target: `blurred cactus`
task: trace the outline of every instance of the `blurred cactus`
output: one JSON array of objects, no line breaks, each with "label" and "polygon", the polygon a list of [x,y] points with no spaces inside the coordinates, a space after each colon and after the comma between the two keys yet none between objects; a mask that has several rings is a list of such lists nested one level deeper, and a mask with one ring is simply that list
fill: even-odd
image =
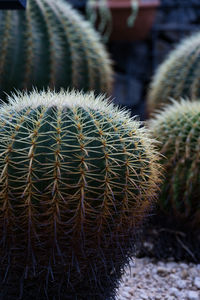
[{"label": "blurred cactus", "polygon": [[152,113],[156,109],[160,108],[164,104],[169,103],[171,97],[172,98],[178,100],[182,97],[189,98],[194,100],[200,97],[200,33],[198,32],[190,37],[185,39],[170,53],[168,57],[161,65],[158,69],[155,75],[151,84],[147,102],[147,108],[149,113]]},{"label": "blurred cactus", "polygon": [[111,63],[105,50],[103,45],[100,43],[98,34],[93,30],[88,22],[83,20],[83,18],[63,0],[28,0],[26,11],[0,11],[0,98],[5,98],[5,92],[9,93],[15,89],[23,90],[30,90],[33,86],[41,89],[49,87],[58,90],[62,87],[65,88],[76,88],[84,91],[93,90],[97,93],[110,93],[112,82],[112,74]]},{"label": "blurred cactus", "polygon": [[[8,299],[15,299],[18,293],[15,289],[17,284],[29,299],[36,299],[36,293],[40,293],[38,299],[42,299],[42,293],[53,296],[54,293],[59,294],[71,295],[71,299],[114,299],[115,289],[123,270],[124,264],[128,262],[133,253],[135,231],[147,213],[155,196],[159,179],[158,155],[146,129],[140,126],[140,122],[130,118],[130,114],[110,104],[101,96],[95,98],[93,93],[84,95],[78,92],[58,92],[45,92],[16,95],[0,108],[0,142],[0,201],[1,205],[0,214],[0,276],[5,279],[6,286],[1,283],[0,292]],[[15,298],[8,298],[14,290]]]},{"label": "blurred cactus", "polygon": [[200,194],[200,114],[200,102],[196,101],[193,102],[183,100],[179,103],[174,101],[172,105],[166,106],[163,111],[155,115],[155,119],[150,120],[150,128],[153,133],[153,135],[160,143],[160,151],[165,157],[162,162],[165,168],[165,172],[166,178],[162,186],[162,190],[159,202],[159,206],[164,213],[167,214],[168,218],[173,216],[186,223],[196,226],[200,226],[200,206],[199,202]]}]

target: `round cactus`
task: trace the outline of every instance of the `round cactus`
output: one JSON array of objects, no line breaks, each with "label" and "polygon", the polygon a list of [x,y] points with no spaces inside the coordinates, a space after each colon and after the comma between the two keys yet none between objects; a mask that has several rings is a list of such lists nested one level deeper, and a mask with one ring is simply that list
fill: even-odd
[{"label": "round cactus", "polygon": [[[158,155],[146,129],[140,126],[140,122],[130,118],[129,113],[110,104],[101,96],[95,98],[94,93],[83,94],[78,92],[34,92],[28,94],[19,94],[9,99],[9,104],[4,104],[0,109],[1,138],[0,151],[0,234],[1,238],[0,249],[0,278],[6,276],[6,286],[0,287],[7,297],[14,291],[13,282],[21,286],[35,283],[36,292],[41,289],[40,300],[43,292],[52,295],[56,286],[55,293],[65,293],[73,295],[71,299],[113,299],[117,282],[121,275],[124,265],[133,254],[133,244],[135,231],[150,207],[155,196],[159,179]],[[31,294],[36,300],[33,290],[29,287]]]},{"label": "round cactus", "polygon": [[161,64],[156,73],[151,84],[147,102],[148,110],[150,114],[156,109],[160,108],[164,104],[170,102],[170,98],[172,98],[179,101],[181,98],[198,99],[200,96],[200,54],[199,56],[200,48],[200,33],[198,32],[190,37],[183,40],[169,55],[165,61]]},{"label": "round cactus", "polygon": [[99,36],[83,18],[63,0],[27,0],[27,7],[25,11],[0,11],[0,98],[5,98],[5,92],[9,93],[15,89],[22,90],[31,90],[34,85],[39,89],[50,87],[59,90],[61,87],[66,88],[74,88],[85,91],[93,90],[97,93],[110,93],[112,82],[112,74],[111,63],[103,45],[100,42]]},{"label": "round cactus", "polygon": [[200,205],[199,201],[200,195],[200,123],[200,102],[196,101],[192,102],[183,100],[179,103],[174,101],[172,105],[165,107],[163,111],[156,115],[155,118],[150,121],[150,128],[153,133],[153,135],[160,143],[160,151],[165,157],[162,162],[165,167],[166,178],[162,185],[162,191],[159,200],[159,205],[162,211],[169,216],[173,216],[183,224],[190,224],[196,226],[200,226]]}]

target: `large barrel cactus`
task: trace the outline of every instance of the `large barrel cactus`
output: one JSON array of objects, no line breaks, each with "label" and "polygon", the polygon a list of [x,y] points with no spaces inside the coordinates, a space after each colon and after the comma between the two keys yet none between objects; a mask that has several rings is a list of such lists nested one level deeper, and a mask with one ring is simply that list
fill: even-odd
[{"label": "large barrel cactus", "polygon": [[156,73],[151,84],[147,102],[148,112],[151,113],[156,109],[160,108],[164,104],[169,103],[171,98],[175,99],[179,101],[181,97],[193,99],[194,100],[200,97],[200,32],[194,34],[190,37],[183,40],[169,55],[165,61],[161,64]]},{"label": "large barrel cactus", "polygon": [[200,102],[198,101],[191,102],[188,100],[183,100],[180,102],[175,102],[171,105],[165,107],[163,111],[155,115],[155,119],[150,120],[150,127],[154,136],[160,143],[160,150],[164,157],[162,162],[165,167],[165,172],[166,178],[162,185],[162,191],[159,200],[159,206],[162,212],[166,215],[168,219],[172,217],[179,221],[180,223],[190,225],[199,228],[200,222],[200,147]]},{"label": "large barrel cactus", "polygon": [[95,98],[93,92],[85,95],[78,92],[58,92],[33,92],[29,94],[19,94],[0,108],[0,136],[1,140],[0,149],[0,274],[0,295],[6,299],[16,299],[20,295],[28,299],[42,299],[50,294],[53,299],[80,299],[114,299],[115,291],[124,266],[133,254],[134,236],[137,228],[148,211],[155,196],[159,179],[158,155],[146,129],[140,126],[139,122],[130,118],[129,113],[110,104],[101,96]]},{"label": "large barrel cactus", "polygon": [[0,98],[5,99],[5,92],[9,93],[15,89],[22,90],[30,90],[34,86],[41,90],[48,87],[58,90],[62,87],[65,88],[74,88],[85,91],[94,90],[97,94],[102,93],[109,93],[111,89],[112,77],[112,73],[111,64],[108,55],[99,40],[98,34],[93,30],[88,22],[84,21],[82,17],[63,0],[27,0],[27,9],[24,11],[13,11],[15,10],[0,11]]}]

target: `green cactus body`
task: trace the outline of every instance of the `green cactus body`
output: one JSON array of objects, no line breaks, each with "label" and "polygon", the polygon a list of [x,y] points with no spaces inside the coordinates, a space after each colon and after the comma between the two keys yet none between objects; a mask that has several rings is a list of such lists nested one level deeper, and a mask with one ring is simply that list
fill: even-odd
[{"label": "green cactus body", "polygon": [[179,101],[182,98],[187,98],[197,100],[200,96],[200,33],[198,32],[190,37],[185,39],[171,52],[166,60],[161,64],[156,73],[151,84],[148,96],[147,103],[147,108],[150,115],[154,110],[159,108],[163,105],[170,102],[170,98],[172,98]]},{"label": "green cactus body", "polygon": [[[112,296],[116,287],[116,278],[120,278],[124,263],[133,255],[132,249],[135,231],[150,207],[156,193],[159,177],[158,155],[146,129],[140,126],[140,122],[130,118],[129,113],[111,105],[102,97],[95,98],[93,93],[84,95],[78,92],[63,92],[57,93],[49,91],[16,96],[0,108],[1,139],[0,150],[0,234],[1,238],[0,249],[0,264],[1,276],[8,272],[7,286],[13,282],[13,271],[23,283],[26,278],[39,281],[41,290],[49,291],[45,283],[53,282],[69,292],[70,288],[82,299],[104,299],[103,296]],[[14,288],[5,291],[5,293],[10,293]],[[74,295],[71,299],[77,299]],[[2,286],[1,291],[6,289]]]},{"label": "green cactus body", "polygon": [[5,95],[4,92],[9,93],[15,89],[22,90],[30,90],[34,86],[40,89],[49,87],[57,90],[61,88],[74,88],[85,91],[93,90],[97,93],[110,93],[112,82],[112,74],[111,63],[103,45],[100,42],[98,34],[91,28],[90,24],[86,21],[68,4],[63,0],[28,0],[26,11],[0,11],[0,97],[4,99]]},{"label": "green cactus body", "polygon": [[162,186],[162,190],[159,202],[159,205],[163,212],[169,216],[173,216],[172,215],[184,223],[190,224],[198,227],[200,223],[200,204],[199,200],[200,196],[200,124],[200,102],[196,101],[192,102],[183,100],[180,102],[175,102],[171,105],[167,106],[163,111],[155,115],[155,119],[150,121],[150,127],[154,136],[160,143],[160,151],[165,157],[162,162],[165,167],[166,178]]}]

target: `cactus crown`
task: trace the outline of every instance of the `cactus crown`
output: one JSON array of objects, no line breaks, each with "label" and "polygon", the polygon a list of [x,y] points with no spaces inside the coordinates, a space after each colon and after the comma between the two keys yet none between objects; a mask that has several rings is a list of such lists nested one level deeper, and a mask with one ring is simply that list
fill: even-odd
[{"label": "cactus crown", "polygon": [[[4,104],[0,109],[0,136],[1,140],[0,151],[0,201],[1,205],[0,224],[0,231],[2,239],[0,249],[3,254],[4,260],[0,260],[2,268],[6,257],[12,267],[20,266],[22,270],[26,269],[29,274],[42,274],[41,281],[47,279],[50,266],[51,274],[68,277],[69,286],[76,287],[84,277],[88,284],[100,286],[110,285],[110,272],[120,274],[124,261],[131,255],[129,251],[133,242],[133,232],[145,214],[155,196],[158,182],[158,155],[146,129],[140,127],[140,122],[130,118],[129,113],[121,110],[105,100],[103,96],[95,98],[93,93],[84,95],[78,92],[33,92],[29,94],[19,94],[9,99],[9,104]],[[17,249],[14,253],[6,249]]]},{"label": "cactus crown", "polygon": [[170,97],[176,100],[180,100],[182,96],[182,98],[189,98],[195,100],[199,98],[200,94],[199,76],[200,74],[200,58],[199,54],[200,48],[200,32],[194,34],[190,37],[185,38],[168,56],[166,60],[161,64],[156,73],[151,84],[149,92],[147,104],[149,113],[151,113],[156,109],[170,102]]},{"label": "cactus crown", "polygon": [[[19,94],[9,99],[9,105],[3,105],[0,110],[1,116],[1,135],[2,141],[7,141],[0,146],[4,145],[1,161],[4,162],[6,155],[16,157],[20,160],[20,154],[24,160],[27,155],[27,166],[23,160],[25,174],[24,180],[24,184],[29,177],[35,174],[37,167],[39,174],[42,168],[55,175],[54,181],[57,177],[53,161],[59,161],[60,170],[58,171],[61,179],[61,170],[65,171],[63,175],[67,172],[67,163],[64,158],[64,154],[59,155],[63,150],[66,155],[66,160],[71,162],[71,158],[78,163],[72,167],[76,169],[78,177],[74,175],[75,179],[79,177],[77,189],[82,177],[83,183],[85,189],[90,189],[90,185],[86,185],[86,179],[80,174],[88,174],[90,179],[94,171],[102,168],[103,178],[101,174],[95,174],[99,178],[96,182],[96,186],[103,185],[100,194],[104,191],[110,177],[116,180],[113,186],[117,191],[121,185],[124,194],[124,188],[132,187],[134,192],[129,191],[127,196],[133,199],[139,195],[133,195],[137,189],[135,184],[129,181],[129,177],[137,177],[137,186],[139,189],[140,184],[144,185],[140,191],[140,197],[136,200],[140,201],[151,195],[151,191],[149,188],[149,172],[154,172],[154,165],[149,162],[154,158],[154,154],[151,158],[151,143],[146,137],[147,134],[144,128],[139,128],[140,123],[130,119],[128,113],[119,109],[112,104],[103,101],[104,97],[102,96],[95,98],[93,93],[84,95],[76,92],[66,93],[63,91],[57,94],[49,91],[40,93],[34,92],[30,94]],[[37,153],[35,170],[32,175],[30,165],[35,160],[29,159],[34,157],[34,150]],[[16,173],[23,172],[21,168],[17,169],[20,162],[15,162],[9,159],[10,164],[15,167]],[[129,166],[129,156],[134,166],[134,170],[128,170]],[[41,176],[34,176],[33,176],[36,183]],[[107,187],[112,189],[112,182],[110,182]],[[47,146],[45,153],[40,153],[40,149],[44,150]],[[93,160],[96,152],[96,164]],[[86,165],[87,157],[90,162]],[[69,173],[71,173],[71,166],[69,167]],[[47,183],[49,180],[49,175],[47,175]],[[121,163],[125,164],[123,169]],[[22,184],[23,180],[17,183]],[[137,136],[134,141],[133,136]],[[47,150],[49,150],[49,160]],[[107,160],[110,156],[111,161]],[[43,174],[45,182],[45,173]],[[147,183],[148,189],[145,188]],[[70,180],[74,176],[70,176]],[[99,160],[100,166],[97,162]]]},{"label": "cactus crown", "polygon": [[163,163],[166,169],[166,178],[162,186],[162,192],[160,197],[159,204],[162,210],[167,213],[171,212],[177,217],[181,217],[184,221],[188,220],[192,224],[199,224],[200,204],[199,206],[200,188],[199,186],[200,178],[200,102],[196,101],[192,102],[188,101],[182,99],[180,103],[173,101],[173,104],[165,107],[163,111],[155,115],[155,119],[150,121],[150,127],[154,136],[160,143],[160,147],[161,153],[167,158],[163,159]]},{"label": "cactus crown", "polygon": [[41,90],[48,87],[59,89],[62,88],[75,88],[86,91],[93,90],[97,93],[110,93],[112,82],[112,76],[111,63],[103,45],[100,42],[99,36],[83,18],[63,0],[28,0],[26,11],[0,11],[0,87],[0,97],[4,97],[4,91],[10,93],[14,88],[20,90],[31,90],[33,85]]}]

